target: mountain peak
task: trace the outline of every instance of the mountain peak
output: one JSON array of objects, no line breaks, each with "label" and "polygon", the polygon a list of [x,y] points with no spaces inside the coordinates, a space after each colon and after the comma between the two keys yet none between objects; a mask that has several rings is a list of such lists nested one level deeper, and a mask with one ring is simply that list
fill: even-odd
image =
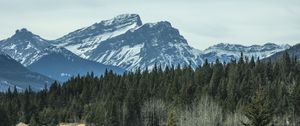
[{"label": "mountain peak", "polygon": [[233,51],[234,50],[242,50],[246,48],[248,48],[254,50],[255,50],[263,48],[265,49],[269,48],[273,49],[274,48],[288,48],[291,46],[287,45],[276,45],[278,44],[267,42],[269,43],[266,43],[262,45],[256,45],[246,46],[238,44],[222,43],[217,44],[212,46],[207,49],[207,50],[210,49],[216,49],[229,50]]},{"label": "mountain peak", "polygon": [[144,24],[152,28],[153,27],[172,27],[171,23],[167,21],[159,21],[161,22],[151,23]]},{"label": "mountain peak", "polygon": [[140,19],[140,16],[137,14],[121,14],[117,16],[113,19],[119,19],[117,20],[124,19],[132,19],[133,18]]},{"label": "mountain peak", "polygon": [[264,46],[276,46],[276,44],[275,43],[267,42],[269,43],[265,43]]},{"label": "mountain peak", "polygon": [[20,29],[15,31],[17,32],[11,37],[1,42],[0,47],[4,52],[14,59],[18,61],[25,66],[26,66],[32,63],[36,60],[38,59],[40,53],[43,49],[47,48],[53,45],[50,45],[49,41],[46,40],[37,35],[36,35],[24,28]]},{"label": "mountain peak", "polygon": [[284,44],[278,45],[274,43],[272,43],[268,42],[270,43],[265,43],[263,46],[271,48],[286,48],[287,49],[291,47],[289,44]]},{"label": "mountain peak", "polygon": [[208,58],[210,62],[216,61],[214,60],[217,58],[222,60],[220,61],[224,61],[226,62],[230,61],[232,59],[236,59],[240,57],[240,52],[243,52],[244,56],[251,57],[253,56],[255,59],[259,57],[260,58],[265,58],[270,56],[276,53],[284,50],[290,47],[288,46],[283,46],[272,43],[268,43],[260,45],[256,45],[246,46],[238,44],[220,43],[216,45],[214,45],[205,50],[204,51],[205,55],[204,55],[207,60]]},{"label": "mountain peak", "polygon": [[20,29],[16,30],[16,33],[26,32],[30,32],[25,28]]},{"label": "mountain peak", "polygon": [[233,44],[225,43],[221,43],[223,42],[219,43],[215,45],[211,46],[214,47],[224,47],[232,45]]},{"label": "mountain peak", "polygon": [[126,33],[127,31],[136,29],[143,25],[139,15],[135,14],[122,14],[111,19],[102,21],[81,29],[79,29],[64,36],[60,38],[53,42],[56,46],[64,47],[69,50],[76,54],[82,56],[80,57],[86,58],[86,57],[90,51],[96,48],[101,42],[106,40]]},{"label": "mountain peak", "polygon": [[101,23],[103,23],[105,25],[112,25],[121,24],[129,22],[136,22],[138,26],[142,25],[142,22],[139,15],[137,14],[123,14],[119,15],[111,19],[102,21]]},{"label": "mountain peak", "polygon": [[19,37],[27,37],[35,35],[34,34],[26,29],[27,28],[24,28],[16,30],[15,35],[12,36],[16,37],[18,36]]}]

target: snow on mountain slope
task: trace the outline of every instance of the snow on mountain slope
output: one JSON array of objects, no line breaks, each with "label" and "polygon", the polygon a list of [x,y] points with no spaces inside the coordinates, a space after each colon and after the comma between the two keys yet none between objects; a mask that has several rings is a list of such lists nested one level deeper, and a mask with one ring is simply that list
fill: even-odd
[{"label": "snow on mountain slope", "polygon": [[139,15],[135,14],[124,14],[116,17],[112,19],[108,20],[101,21],[100,23],[96,23],[91,26],[77,30],[66,35],[54,41],[53,44],[60,47],[64,47],[69,50],[83,58],[89,58],[89,56],[91,52],[91,50],[95,49],[101,42],[119,35],[123,34],[129,30],[133,30],[137,28],[142,25],[142,21],[140,19]]},{"label": "snow on mountain slope", "polygon": [[47,48],[52,46],[47,40],[43,39],[39,36],[32,33],[26,29],[22,28],[24,29],[18,30],[17,30],[15,34],[11,37],[5,40],[0,41],[0,46],[1,50],[7,54],[11,57],[19,62],[25,66],[27,66],[31,64],[41,58],[44,54],[41,53],[41,51]]},{"label": "snow on mountain slope", "polygon": [[198,56],[201,52],[189,46],[187,42],[177,29],[173,28],[169,22],[159,22],[157,23],[151,23],[145,24],[135,30],[131,30],[123,34],[113,38],[107,40],[100,43],[98,47],[94,49],[89,57],[89,59],[105,64],[114,65],[118,66],[127,70],[134,70],[137,68],[145,69],[146,68],[152,69],[155,64],[164,66],[170,66],[179,64],[182,65],[191,65],[195,66],[202,63],[202,60]]},{"label": "snow on mountain slope", "polygon": [[259,45],[245,46],[237,44],[231,44],[219,43],[221,44],[214,45],[203,51],[203,53],[201,57],[205,59],[208,59],[209,62],[214,62],[218,57],[221,61],[226,62],[230,62],[231,59],[238,59],[240,56],[242,51],[244,56],[249,57],[249,58],[253,56],[256,60],[259,56],[260,59],[266,58],[276,53],[287,49],[291,47],[288,45],[277,45],[273,43],[267,43],[263,45]]}]

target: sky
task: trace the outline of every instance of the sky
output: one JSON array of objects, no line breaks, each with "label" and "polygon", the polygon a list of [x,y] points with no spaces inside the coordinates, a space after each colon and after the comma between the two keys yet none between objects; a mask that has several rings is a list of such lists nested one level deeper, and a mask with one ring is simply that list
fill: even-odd
[{"label": "sky", "polygon": [[26,28],[36,34],[46,39],[51,40],[56,39],[68,33],[83,27],[88,26],[100,21],[112,18],[120,14],[132,13],[139,14],[144,23],[151,23],[161,21],[167,21],[171,22],[172,26],[179,29],[181,35],[183,35],[191,46],[201,50],[220,42],[227,43],[247,45],[260,44],[271,42],[278,44],[288,44],[293,45],[300,42],[300,0],[0,0],[0,40],[5,39],[14,34],[17,29]]}]

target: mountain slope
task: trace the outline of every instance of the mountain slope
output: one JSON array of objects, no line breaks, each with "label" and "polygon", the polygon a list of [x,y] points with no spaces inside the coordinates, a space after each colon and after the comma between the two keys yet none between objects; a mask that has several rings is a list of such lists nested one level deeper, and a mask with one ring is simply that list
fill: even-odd
[{"label": "mountain slope", "polygon": [[89,56],[91,52],[91,50],[95,49],[101,42],[119,35],[123,34],[129,30],[134,29],[142,25],[142,21],[140,19],[139,15],[135,14],[124,14],[116,17],[112,19],[108,20],[101,21],[100,23],[96,23],[91,26],[77,30],[66,35],[52,42],[52,44],[60,47],[64,47],[79,56],[85,58],[89,58]]},{"label": "mountain slope", "polygon": [[107,40],[100,43],[98,47],[94,49],[89,57],[89,59],[105,64],[116,65],[128,70],[133,70],[139,67],[143,69],[147,68],[151,69],[155,64],[162,65],[163,67],[168,66],[180,64],[183,65],[191,65],[195,66],[202,63],[202,60],[198,57],[199,51],[189,46],[187,42],[177,29],[173,28],[169,22],[159,22],[157,23],[151,23],[145,24],[139,28],[135,30],[131,30],[123,34],[113,38]]},{"label": "mountain slope", "polygon": [[105,65],[103,64],[81,58],[67,50],[63,48],[50,48],[45,50],[42,52],[48,54],[44,56],[37,61],[27,67],[31,70],[42,74],[43,74],[60,81],[65,81],[71,77],[74,76],[79,75],[77,74],[84,75],[88,73],[86,72],[92,72],[96,75],[98,76],[104,73],[106,69],[108,70],[112,70],[116,73],[120,73],[119,74],[124,72],[124,70],[117,67]]},{"label": "mountain slope", "polygon": [[29,86],[34,90],[39,90],[45,87],[45,84],[50,84],[54,81],[53,80],[43,75],[33,72],[32,72],[13,59],[7,55],[3,53],[0,53],[0,91],[5,91],[9,88],[13,89],[15,85],[19,90],[23,90],[29,87]]},{"label": "mountain slope", "polygon": [[293,46],[286,50],[279,52],[278,52],[271,56],[265,59],[267,60],[271,59],[273,61],[277,60],[281,58],[285,52],[289,52],[288,53],[292,58],[296,57],[298,61],[299,59],[300,61],[300,44],[297,44]]}]

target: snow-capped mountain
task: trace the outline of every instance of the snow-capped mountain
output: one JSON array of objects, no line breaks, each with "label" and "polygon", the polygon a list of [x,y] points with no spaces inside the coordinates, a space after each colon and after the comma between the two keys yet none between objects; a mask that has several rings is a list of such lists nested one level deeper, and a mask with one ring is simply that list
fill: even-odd
[{"label": "snow-capped mountain", "polygon": [[44,54],[40,52],[42,52],[45,49],[52,46],[47,40],[43,39],[39,36],[34,34],[27,30],[27,29],[24,28],[20,30],[17,30],[15,34],[11,37],[5,40],[0,41],[0,46],[1,50],[7,54],[11,57],[19,62],[25,66],[27,66],[40,59]]},{"label": "snow-capped mountain", "polygon": [[223,62],[230,62],[232,58],[233,59],[237,59],[240,57],[241,53],[242,52],[244,56],[251,58],[253,56],[256,60],[259,56],[260,59],[262,59],[266,58],[276,53],[287,49],[290,48],[290,45],[279,45],[272,43],[267,43],[263,45],[259,45],[245,46],[237,44],[220,43],[220,44],[215,45],[208,48],[204,50],[201,57],[205,59],[208,59],[209,62],[214,62],[216,59],[217,58]]},{"label": "snow-capped mountain", "polygon": [[177,29],[172,27],[172,26],[168,21],[153,23],[148,23],[142,24],[140,17],[136,14],[124,14],[109,20],[102,21],[91,26],[74,31],[63,37],[55,40],[54,45],[64,47],[83,58],[99,62],[105,64],[118,66],[124,69],[131,71],[139,68],[143,69],[147,68],[151,69],[156,64],[164,66],[168,66],[180,64],[181,65],[189,65],[196,66],[203,63],[203,60],[208,59],[209,62],[213,62],[218,58],[223,62],[228,62],[235,58],[238,59],[243,51],[244,56],[265,58],[290,47],[289,45],[278,45],[270,43],[263,45],[246,46],[234,44],[226,44],[222,43],[210,47],[204,51],[200,51],[191,47]]},{"label": "snow-capped mountain", "polygon": [[201,64],[202,61],[198,55],[201,52],[189,46],[187,42],[177,29],[173,28],[169,22],[159,22],[157,23],[149,23],[145,24],[138,28],[134,30],[130,30],[124,34],[118,36],[107,40],[100,43],[98,47],[94,49],[88,59],[102,63],[107,64],[118,66],[128,70],[133,70],[140,67],[142,69],[148,68],[151,69],[155,64],[165,66],[178,65],[176,64],[185,65],[194,65]]},{"label": "snow-capped mountain", "polygon": [[33,72],[32,72],[16,61],[9,56],[1,52],[0,53],[0,91],[7,91],[8,88],[14,89],[15,85],[18,90],[23,90],[29,87],[29,86],[34,90],[39,90],[44,88],[45,86],[45,84],[51,84],[54,80],[51,79],[43,75]]},{"label": "snow-capped mountain", "polygon": [[109,20],[105,20],[98,23],[96,23],[91,26],[77,30],[66,35],[52,42],[54,46],[55,45],[60,47],[64,47],[69,50],[83,58],[89,58],[91,51],[98,47],[101,42],[119,35],[123,34],[129,30],[133,30],[141,26],[142,25],[142,21],[140,19],[139,15],[135,14],[123,14]]},{"label": "snow-capped mountain", "polygon": [[99,63],[87,60],[80,57],[76,55],[64,48],[57,47],[53,45],[51,45],[49,41],[44,39],[37,35],[36,35],[25,29],[20,29],[22,30],[17,30],[15,34],[11,37],[7,39],[0,42],[0,49],[14,59],[21,63],[32,71],[40,73],[50,77],[56,80],[64,81],[73,76],[86,74],[88,72],[94,72],[95,75],[103,74],[106,69],[111,70],[118,73],[123,73],[121,72],[125,71],[120,68]]},{"label": "snow-capped mountain", "polygon": [[[43,39],[37,35],[35,35],[25,29],[18,30],[14,36],[0,42],[0,47],[13,58],[21,62],[24,66],[29,66],[33,71],[47,66],[47,62],[51,62],[60,66],[67,66],[67,64],[75,64],[77,70],[75,73],[84,69],[88,72],[96,65],[90,61],[93,61],[107,65],[117,66],[127,70],[132,71],[138,68],[144,69],[148,68],[151,69],[155,64],[163,66],[179,65],[191,65],[194,67],[200,65],[206,58],[210,62],[214,62],[217,58],[224,62],[228,62],[232,59],[238,59],[242,51],[245,57],[266,58],[276,53],[290,48],[290,45],[278,45],[271,43],[260,45],[245,46],[236,44],[227,44],[221,43],[210,47],[202,51],[197,50],[190,46],[186,40],[177,29],[173,27],[169,22],[165,21],[154,23],[147,23],[143,24],[138,14],[123,14],[109,20],[105,20],[87,27],[72,32],[58,39],[51,41]],[[49,76],[61,79],[56,75],[67,76],[75,71],[68,69],[70,73],[61,71],[61,67],[53,67],[53,69],[41,70],[39,72],[49,75]],[[65,57],[59,60],[65,62],[60,64],[54,58]],[[44,57],[47,57],[39,62],[37,62]],[[79,64],[84,64],[81,69]],[[53,70],[59,71],[60,73],[54,72]],[[85,64],[88,62],[91,66]],[[105,67],[112,67],[110,66],[102,66]]]},{"label": "snow-capped mountain", "polygon": [[180,64],[185,65],[192,64],[194,66],[203,62],[199,56],[200,51],[189,46],[187,42],[177,29],[173,28],[169,22],[160,22],[143,24],[138,14],[123,14],[109,20],[102,21],[91,26],[77,30],[55,41],[53,45],[64,47],[76,54],[84,58],[109,65],[114,65],[130,71],[140,67],[141,69],[150,68],[150,69],[156,64],[164,66],[168,66]]}]

